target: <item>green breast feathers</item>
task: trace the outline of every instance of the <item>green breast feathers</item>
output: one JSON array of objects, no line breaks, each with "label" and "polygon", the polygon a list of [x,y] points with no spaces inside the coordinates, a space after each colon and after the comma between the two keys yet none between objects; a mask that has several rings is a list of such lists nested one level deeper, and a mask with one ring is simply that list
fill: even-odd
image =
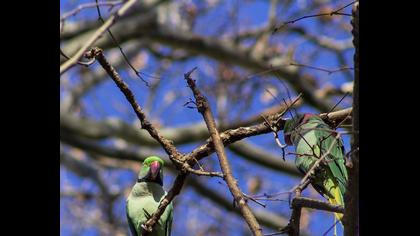
[{"label": "green breast feathers", "polygon": [[[138,176],[137,182],[133,187],[126,201],[126,214],[131,233],[134,236],[142,236],[142,225],[146,223],[153,213],[155,213],[161,201],[167,194],[162,187],[163,183],[163,160],[156,156],[152,156],[145,159],[145,160]],[[170,236],[173,216],[173,206],[171,202],[167,207],[157,223],[154,225],[152,233],[147,234],[151,236]]]}]

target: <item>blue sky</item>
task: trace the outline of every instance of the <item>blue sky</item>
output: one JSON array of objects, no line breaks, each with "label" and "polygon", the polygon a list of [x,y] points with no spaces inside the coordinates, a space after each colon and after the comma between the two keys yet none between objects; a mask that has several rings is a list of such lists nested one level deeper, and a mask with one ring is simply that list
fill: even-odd
[{"label": "blue sky", "polygon": [[[198,79],[199,86],[215,79],[205,73],[205,68],[199,65],[204,62],[210,65],[215,61],[202,57],[196,57],[186,62],[172,64],[162,77],[163,81],[157,92],[157,99],[150,115],[154,117],[153,111],[158,109],[166,95],[172,91],[185,91],[185,96],[163,110],[159,117],[165,127],[187,126],[192,123],[201,122],[203,117],[195,110],[181,107],[192,95],[184,83],[176,81],[183,81],[183,73],[189,70],[198,64],[200,68],[192,75]],[[133,123],[136,117],[120,92],[111,81],[102,84],[92,91],[83,99],[88,117],[100,120],[106,117],[112,116],[120,118],[129,123]],[[219,209],[212,203],[187,187],[176,200],[175,205],[174,235],[181,235],[186,225],[183,219],[192,219],[199,224],[207,224],[216,223],[211,215],[223,214],[223,209]],[[239,188],[246,189],[246,179],[256,175],[269,181],[264,182],[261,192],[271,193],[287,190],[294,186],[299,180],[267,169],[253,164],[237,157],[234,153],[227,151],[236,177],[239,181]],[[244,8],[239,12],[240,28],[244,28],[261,25],[267,18],[268,1],[243,1],[240,6]],[[194,31],[204,35],[214,35],[214,29],[221,25],[228,9],[227,5],[234,4],[238,1],[227,1],[198,22]],[[351,37],[350,33],[331,29],[321,28],[317,19],[307,19],[294,24],[303,26],[314,34],[321,34],[339,39],[345,39]],[[322,212],[312,212],[309,230],[318,236],[333,224],[333,215]],[[123,69],[120,73],[135,94],[137,100],[142,106],[149,95],[148,88],[139,80]],[[113,170],[104,172],[104,176],[112,176],[113,182],[111,184],[120,189],[130,186],[135,182],[137,174],[126,170]],[[98,188],[88,180],[84,180],[61,167],[61,185],[68,181],[75,188],[91,192],[98,192]],[[279,156],[281,162],[280,151],[274,142],[271,134],[246,139],[250,142]],[[340,67],[334,55],[327,51],[321,51],[316,59],[311,61],[311,65],[328,68],[336,68]],[[244,235],[247,230],[245,223],[237,215],[229,214],[226,220],[231,226],[228,230],[230,235]],[[336,73],[329,75],[323,72],[308,69],[304,69],[306,73],[310,73],[336,86],[346,81],[345,73]],[[219,184],[217,179],[200,177],[207,185],[227,198],[231,197],[225,185]],[[288,217],[291,212],[287,203],[283,202],[268,202],[268,208],[272,211]],[[312,43],[303,41],[296,46],[295,60],[303,59],[298,56],[312,50],[318,50]],[[286,14],[278,17],[280,21],[289,20],[297,11],[310,1],[297,1],[287,11],[290,15]],[[252,100],[251,115],[257,114],[264,108],[274,105],[275,101],[263,105],[258,95]],[[97,16],[96,9],[88,9],[69,19],[75,21],[86,18],[95,20]],[[299,36],[273,36],[273,40],[279,40],[286,46],[296,44]],[[60,8],[61,13],[68,11],[81,3],[94,1],[61,1]],[[121,198],[115,206],[115,214],[125,220],[125,199]],[[68,79],[70,84],[76,84],[81,82],[74,68],[68,72]],[[71,208],[73,201],[63,200],[60,204],[61,216]],[[157,61],[150,55],[148,62],[144,71],[153,73]],[[62,222],[60,235],[65,236],[70,235],[68,222]],[[87,236],[99,235],[95,228],[83,230],[80,235]],[[188,152],[200,144],[195,143],[177,147],[182,151]],[[164,188],[169,189],[173,180],[172,175],[165,175]],[[346,63],[351,66],[353,50],[349,50],[345,55]],[[304,192],[304,196],[319,198],[319,195],[308,189]],[[309,107],[305,106],[300,108],[298,112],[319,112]],[[121,112],[114,104],[123,104],[129,114]],[[341,107],[349,107],[351,103],[351,96],[342,103]],[[212,107],[213,111],[217,111],[214,98],[208,97]],[[349,136],[345,134],[344,139],[346,150],[349,150]],[[94,209],[97,203],[91,200],[85,207]],[[264,80],[264,77],[257,77],[253,80]],[[99,66],[94,64],[91,69],[95,69]],[[106,10],[102,10],[104,16],[107,16]],[[192,206],[188,207],[191,202],[197,203]],[[215,154],[208,158],[216,159]],[[293,160],[289,155],[288,160]],[[349,8],[344,12],[350,12]],[[252,168],[252,172],[246,171]]]}]

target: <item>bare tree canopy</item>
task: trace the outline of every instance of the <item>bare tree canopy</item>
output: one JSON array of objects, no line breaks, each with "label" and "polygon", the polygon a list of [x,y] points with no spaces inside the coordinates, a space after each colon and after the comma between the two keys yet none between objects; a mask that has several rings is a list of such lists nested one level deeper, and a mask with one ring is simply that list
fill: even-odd
[{"label": "bare tree canopy", "polygon": [[[174,205],[172,235],[332,235],[335,229],[339,235],[358,235],[358,2],[325,0],[307,1],[210,0],[76,1],[61,0],[60,23],[60,213],[61,235],[130,235],[125,206],[127,197],[136,181],[144,159],[149,156],[159,156],[165,161],[163,187],[168,193],[143,227],[143,234],[149,234],[170,202]],[[315,113],[330,127],[336,141],[343,140],[349,179],[344,206],[329,203],[310,184],[319,168],[327,160],[333,146],[320,155],[313,154],[318,159],[309,172],[304,173],[296,167],[295,160],[299,155],[293,146],[285,146],[283,130],[286,121],[304,113]],[[334,224],[334,212],[344,214],[343,224]]]}]

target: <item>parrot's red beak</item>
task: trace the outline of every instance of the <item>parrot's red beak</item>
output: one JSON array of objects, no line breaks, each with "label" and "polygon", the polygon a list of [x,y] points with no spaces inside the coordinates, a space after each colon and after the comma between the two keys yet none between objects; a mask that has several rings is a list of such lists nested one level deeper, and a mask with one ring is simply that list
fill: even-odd
[{"label": "parrot's red beak", "polygon": [[150,170],[152,180],[153,179],[157,179],[155,178],[159,175],[160,169],[160,163],[157,161],[153,161],[150,165]]}]

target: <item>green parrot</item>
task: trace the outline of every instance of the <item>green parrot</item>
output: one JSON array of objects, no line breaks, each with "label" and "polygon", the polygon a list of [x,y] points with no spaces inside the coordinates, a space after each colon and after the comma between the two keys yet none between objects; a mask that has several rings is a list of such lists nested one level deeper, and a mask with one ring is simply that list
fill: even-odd
[{"label": "green parrot", "polygon": [[[161,200],[165,197],[166,193],[162,186],[163,184],[163,167],[164,163],[162,159],[156,156],[149,156],[144,161],[138,176],[137,182],[133,187],[126,201],[126,212],[131,234],[134,236],[141,236],[142,229],[141,225],[145,223],[149,218],[157,209]],[[151,236],[170,236],[173,217],[173,206],[171,202],[166,208],[159,220],[154,227],[152,233],[147,234]]]},{"label": "green parrot", "polygon": [[[344,146],[341,139],[336,139],[336,133],[331,131],[331,127],[326,124],[318,115],[307,113],[303,115],[299,115],[294,119],[286,120],[284,128],[284,137],[287,145],[294,145],[296,149],[296,154],[295,163],[297,167],[302,173],[306,174],[317,160],[332,147],[331,151],[324,159],[325,162],[321,162],[319,168],[314,177],[311,183],[315,190],[328,200],[332,204],[340,205],[344,206],[344,194],[345,194],[348,176],[345,164],[345,155]],[[335,213],[335,219],[341,221],[343,214]],[[313,147],[312,149],[309,145]]]}]

